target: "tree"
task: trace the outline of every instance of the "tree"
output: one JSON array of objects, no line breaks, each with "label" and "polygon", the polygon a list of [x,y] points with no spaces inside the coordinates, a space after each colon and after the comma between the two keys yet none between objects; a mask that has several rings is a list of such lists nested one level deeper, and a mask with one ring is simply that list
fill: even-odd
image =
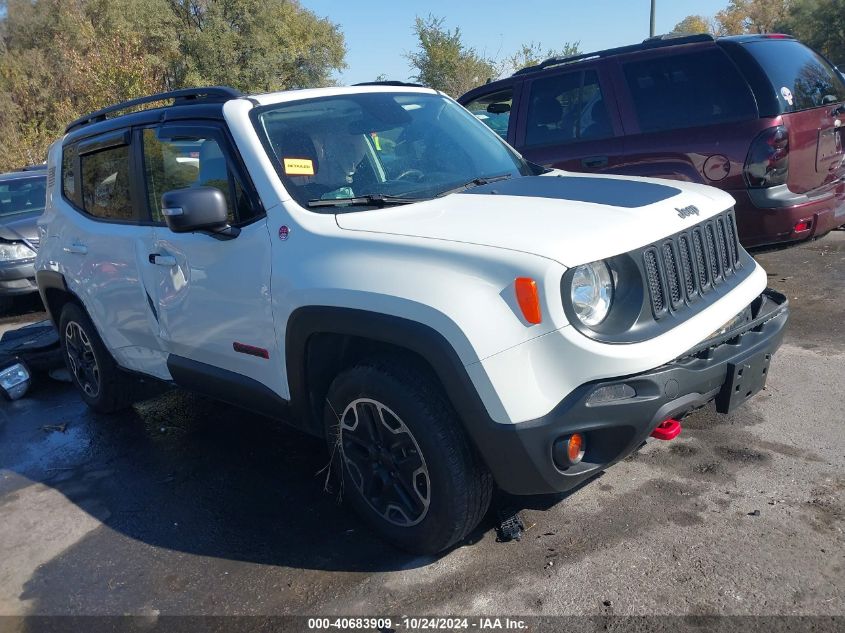
[{"label": "tree", "polygon": [[682,33],[693,34],[706,33],[713,34],[716,29],[712,22],[705,17],[700,15],[689,15],[674,26],[672,33]]},{"label": "tree", "polygon": [[494,60],[485,57],[472,48],[463,44],[460,29],[448,30],[444,26],[445,19],[429,15],[426,19],[416,18],[413,30],[419,42],[418,50],[405,54],[415,72],[414,79],[422,84],[442,91],[452,96],[456,97],[489,79],[498,77],[500,72]]},{"label": "tree", "polygon": [[49,143],[61,135],[66,124],[80,115],[112,103],[165,90],[198,85],[227,84],[249,93],[330,84],[332,71],[344,67],[345,46],[339,27],[301,7],[297,0],[0,0],[0,172],[44,160]]},{"label": "tree", "polygon": [[536,65],[545,60],[554,57],[568,57],[580,54],[580,42],[577,41],[573,43],[565,42],[562,48],[557,50],[553,49],[544,49],[540,43],[531,42],[524,44],[512,55],[506,61],[506,66],[512,73],[526,67]]},{"label": "tree", "polygon": [[845,0],[793,0],[783,23],[783,30],[793,35],[813,48],[821,52],[841,68],[845,67]]},{"label": "tree", "polygon": [[719,35],[732,35],[748,33],[764,34],[775,31],[777,26],[782,23],[787,13],[792,0],[730,0],[727,8],[717,13],[715,19]]}]

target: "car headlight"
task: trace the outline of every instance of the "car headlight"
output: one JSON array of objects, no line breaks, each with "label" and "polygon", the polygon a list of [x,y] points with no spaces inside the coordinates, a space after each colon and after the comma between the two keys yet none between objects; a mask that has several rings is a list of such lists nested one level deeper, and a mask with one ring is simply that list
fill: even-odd
[{"label": "car headlight", "polygon": [[0,394],[11,400],[15,400],[22,397],[30,386],[31,376],[24,363],[17,362],[0,370]]},{"label": "car headlight", "polygon": [[10,261],[28,259],[33,258],[35,255],[34,251],[25,244],[21,243],[14,242],[10,243],[0,243],[0,261]]},{"label": "car headlight", "polygon": [[602,260],[579,266],[574,271],[571,283],[571,301],[574,312],[583,324],[591,327],[599,324],[606,318],[612,303],[614,290],[612,276],[609,268]]}]

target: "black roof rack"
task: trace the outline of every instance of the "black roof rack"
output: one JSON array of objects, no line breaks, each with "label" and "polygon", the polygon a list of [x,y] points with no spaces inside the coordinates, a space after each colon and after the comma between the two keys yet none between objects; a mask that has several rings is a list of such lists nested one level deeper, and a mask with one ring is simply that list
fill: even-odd
[{"label": "black roof rack", "polygon": [[417,83],[400,81],[392,80],[381,80],[381,81],[359,82],[361,83],[351,84],[354,86],[394,86],[417,87],[425,87],[421,84]]},{"label": "black roof rack", "polygon": [[241,92],[233,88],[222,86],[214,86],[210,87],[202,87],[181,89],[134,99],[106,107],[78,118],[68,125],[65,130],[66,133],[89,124],[100,122],[106,120],[108,114],[150,103],[173,99],[175,105],[183,105],[188,103],[207,102],[219,102],[243,96]]},{"label": "black roof rack", "polygon": [[593,58],[598,58],[650,49],[691,43],[715,41],[714,36],[707,34],[697,34],[671,33],[648,38],[641,43],[570,56],[549,58],[536,65],[527,67],[517,71],[513,75],[520,75],[540,71],[555,66]]}]

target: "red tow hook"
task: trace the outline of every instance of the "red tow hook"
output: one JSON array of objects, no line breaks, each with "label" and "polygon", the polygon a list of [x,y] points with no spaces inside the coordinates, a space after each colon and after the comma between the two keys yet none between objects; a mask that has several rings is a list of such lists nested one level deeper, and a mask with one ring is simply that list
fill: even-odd
[{"label": "red tow hook", "polygon": [[660,440],[671,440],[678,436],[682,429],[680,422],[677,420],[670,418],[660,423],[652,432],[651,436]]}]

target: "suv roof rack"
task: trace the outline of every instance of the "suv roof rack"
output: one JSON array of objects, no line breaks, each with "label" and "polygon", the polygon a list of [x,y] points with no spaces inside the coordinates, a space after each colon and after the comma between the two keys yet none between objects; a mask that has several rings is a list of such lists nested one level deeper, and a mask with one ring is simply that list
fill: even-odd
[{"label": "suv roof rack", "polygon": [[656,48],[701,42],[714,42],[716,38],[711,35],[703,33],[699,34],[669,33],[648,38],[637,44],[630,45],[564,57],[551,57],[536,65],[527,67],[515,72],[513,76],[536,72],[551,67],[587,59],[598,58]]},{"label": "suv roof rack", "polygon": [[426,87],[421,84],[417,83],[400,81],[392,80],[383,80],[379,81],[362,82],[353,84],[351,85],[355,86],[394,86],[417,87]]},{"label": "suv roof rack", "polygon": [[220,102],[243,96],[241,92],[233,88],[224,86],[186,88],[133,99],[103,108],[78,118],[69,124],[65,129],[65,133],[89,124],[100,122],[106,120],[108,114],[146,104],[173,99],[175,105],[182,105],[200,102]]}]

